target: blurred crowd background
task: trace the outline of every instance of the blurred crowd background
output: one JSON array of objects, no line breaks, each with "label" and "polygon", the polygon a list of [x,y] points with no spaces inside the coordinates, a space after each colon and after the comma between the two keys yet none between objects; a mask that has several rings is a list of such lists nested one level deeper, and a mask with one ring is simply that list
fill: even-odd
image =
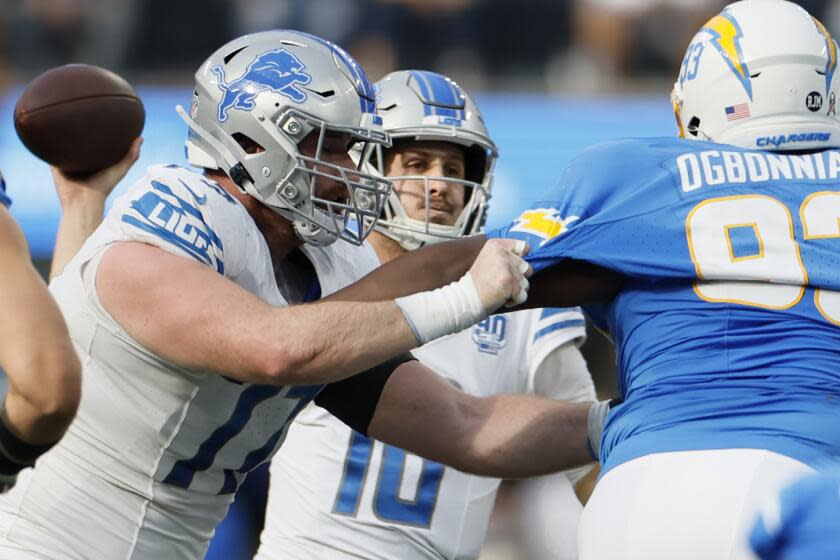
[{"label": "blurred crowd background", "polygon": [[[726,3],[719,0],[0,0],[0,94],[0,167],[6,175],[17,212],[41,269],[46,271],[58,216],[46,166],[27,155],[12,131],[11,110],[22,85],[48,68],[72,62],[94,63],[122,74],[138,88],[147,108],[146,140],[138,167],[182,157],[184,128],[171,109],[176,102],[188,105],[193,72],[213,50],[238,35],[275,28],[296,28],[336,41],[358,59],[374,81],[393,70],[409,68],[429,69],[451,76],[476,97],[501,151],[489,225],[501,225],[556,180],[568,160],[585,146],[608,138],[676,134],[668,96],[686,47],[696,30]],[[546,557],[528,519],[540,514],[529,505],[534,486],[504,485],[482,560],[540,560]],[[251,476],[208,556],[212,559],[250,558],[262,521],[266,474],[262,471]],[[616,394],[611,345],[591,327],[584,351],[602,398]],[[823,21],[832,33],[840,29],[840,0],[802,0],[797,2]],[[126,182],[143,174],[133,170]]]},{"label": "blurred crowd background", "polygon": [[[0,74],[4,83],[12,83],[59,64],[80,60],[110,68],[145,82],[185,83],[198,64],[215,48],[235,36],[262,30],[287,27],[306,30],[342,45],[360,61],[374,80],[397,68],[427,68],[455,76],[469,90],[594,93],[609,91],[634,91],[650,89],[673,79],[688,41],[698,27],[725,3],[717,0],[197,0],[2,0],[0,14]],[[803,0],[798,2],[834,30],[840,23],[840,2],[829,0]]]}]

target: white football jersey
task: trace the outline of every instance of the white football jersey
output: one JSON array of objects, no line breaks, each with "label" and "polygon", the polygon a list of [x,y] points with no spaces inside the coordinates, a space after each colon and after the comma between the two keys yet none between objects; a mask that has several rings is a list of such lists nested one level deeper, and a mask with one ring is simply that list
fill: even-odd
[{"label": "white football jersey", "polygon": [[[310,404],[291,426],[283,448],[272,461],[268,508],[258,560],[321,560],[354,558],[390,560],[477,558],[483,542],[500,480],[469,475],[381,443],[353,431],[323,409]],[[572,372],[557,371],[558,380],[540,381],[536,386],[550,388],[548,397],[573,400],[594,400],[594,386],[576,346],[585,339],[585,323],[579,309],[540,309],[492,316],[474,327],[433,342],[413,352],[419,360],[468,393],[481,397],[505,393],[534,393],[537,367],[555,349],[564,345],[580,359],[581,367]],[[581,507],[573,493],[568,493],[576,511]]]},{"label": "white football jersey", "polygon": [[[283,441],[290,421],[320,391],[320,386],[286,387],[241,383],[210,372],[188,370],[159,357],[133,339],[111,318],[98,299],[95,285],[96,269],[108,245],[125,239],[151,244],[208,266],[271,305],[287,306],[282,278],[276,280],[266,241],[243,206],[215,183],[193,171],[172,166],[150,168],[148,175],[116,201],[102,224],[50,287],[68,323],[73,342],[83,364],[83,392],[78,414],[62,441],[22,475],[19,484],[8,494],[0,497],[0,558],[160,560],[202,558],[215,528],[225,515],[237,487],[248,471],[270,458]],[[355,281],[379,264],[371,249],[340,242],[326,248],[303,247],[314,266],[323,296]],[[159,282],[168,282],[167,270],[160,270]],[[149,320],[154,320],[155,309],[149,309]]]}]

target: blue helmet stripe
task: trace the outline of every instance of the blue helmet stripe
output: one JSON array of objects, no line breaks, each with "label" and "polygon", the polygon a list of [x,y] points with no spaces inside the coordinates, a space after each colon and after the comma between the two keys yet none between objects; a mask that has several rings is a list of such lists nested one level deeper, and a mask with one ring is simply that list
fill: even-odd
[{"label": "blue helmet stripe", "polygon": [[422,72],[416,71],[411,71],[410,74],[419,87],[424,109],[424,115],[430,115],[432,108],[429,104],[430,100],[428,85],[424,77]]},{"label": "blue helmet stripe", "polygon": [[[465,107],[465,96],[459,86],[452,81],[450,79],[447,83],[451,89],[454,97],[455,97],[457,106],[461,107]],[[466,118],[465,109],[461,109],[457,110],[457,118],[462,120]]]},{"label": "blue helmet stripe", "polygon": [[424,106],[424,114],[462,120],[466,118],[464,107],[464,94],[455,83],[443,76],[432,72],[420,71],[411,71],[412,78],[418,86]]},{"label": "blue helmet stripe", "polygon": [[444,77],[437,74],[432,74],[430,73],[426,75],[427,80],[431,87],[436,103],[449,106],[458,106],[460,103],[456,93],[449,82]]},{"label": "blue helmet stripe", "polygon": [[438,106],[434,107],[434,114],[441,116],[455,118],[463,120],[465,116],[463,110],[456,109],[453,107],[463,107],[463,100],[459,91],[452,81],[447,79],[443,76],[438,74],[428,72],[424,73],[424,77],[431,88],[433,96],[433,103],[441,105],[445,105],[448,107],[442,107]]},{"label": "blue helmet stripe", "polygon": [[360,98],[361,111],[365,113],[375,113],[376,109],[375,98],[376,96],[374,87],[361,66],[349,53],[339,46],[320,37],[306,33],[298,32],[320,43],[330,49],[344,64],[350,74]]}]

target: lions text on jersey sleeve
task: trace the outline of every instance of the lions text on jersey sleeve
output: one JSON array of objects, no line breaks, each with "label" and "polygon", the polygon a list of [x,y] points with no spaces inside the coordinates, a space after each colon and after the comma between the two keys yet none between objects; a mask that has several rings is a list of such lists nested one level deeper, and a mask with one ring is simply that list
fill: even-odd
[{"label": "lions text on jersey sleeve", "polygon": [[[272,461],[268,511],[258,558],[262,560],[366,558],[379,560],[447,558],[464,560],[478,557],[500,480],[468,475],[358,434],[320,408],[310,405],[293,424],[283,447]],[[433,342],[413,351],[419,360],[468,393],[480,396],[514,392],[533,392],[535,370],[550,351],[568,343],[581,343],[586,335],[584,321],[579,309],[549,309],[491,316],[472,328]],[[549,397],[579,400],[594,400],[594,387],[585,366],[577,371],[558,372],[558,377],[573,377],[551,385],[558,390]],[[569,492],[570,504],[557,503],[556,508],[581,508],[573,494]]]},{"label": "lions text on jersey sleeve", "polygon": [[0,174],[0,205],[7,207],[9,207],[11,203],[11,199],[8,196],[6,192],[6,184],[3,178],[2,174]]},{"label": "lions text on jersey sleeve", "polygon": [[[14,491],[0,498],[0,557],[29,558],[19,547],[36,552],[39,558],[73,558],[191,559],[202,557],[216,525],[223,519],[236,489],[248,471],[267,460],[281,444],[291,420],[320,391],[320,386],[284,387],[241,383],[210,372],[187,370],[156,355],[131,338],[109,315],[97,298],[95,285],[96,269],[109,244],[118,241],[141,241],[205,265],[274,306],[288,305],[277,285],[267,243],[242,205],[213,182],[192,171],[171,166],[151,168],[148,175],[115,202],[113,209],[51,287],[69,325],[73,342],[83,364],[83,395],[78,414],[62,441],[39,461]],[[342,243],[329,247],[304,249],[315,269],[322,293],[328,294],[358,279],[379,264],[371,250]],[[160,270],[160,282],[168,282],[167,270]]]},{"label": "lions text on jersey sleeve", "polygon": [[768,449],[811,465],[840,452],[840,410],[835,403],[840,387],[840,242],[840,151],[828,150],[808,154],[784,155],[701,142],[666,138],[612,142],[586,151],[573,162],[553,194],[494,235],[525,239],[532,245],[528,259],[538,271],[566,258],[584,260],[623,273],[629,280],[609,305],[587,308],[595,322],[611,331],[618,353],[619,387],[626,402],[609,416],[600,450],[605,471],[630,459],[655,452],[731,448]]}]

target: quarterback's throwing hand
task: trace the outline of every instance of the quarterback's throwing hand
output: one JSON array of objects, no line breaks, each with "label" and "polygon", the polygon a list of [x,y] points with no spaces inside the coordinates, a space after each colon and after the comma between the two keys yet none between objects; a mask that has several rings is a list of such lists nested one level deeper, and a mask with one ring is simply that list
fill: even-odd
[{"label": "quarterback's throwing hand", "polygon": [[86,176],[79,177],[66,174],[56,167],[51,167],[57,192],[62,208],[66,209],[80,197],[94,197],[104,201],[118,183],[122,180],[139,157],[142,138],[138,137],[134,141],[126,154],[121,160],[109,167]]},{"label": "quarterback's throwing hand", "polygon": [[485,244],[470,270],[483,305],[487,313],[491,314],[504,304],[509,307],[520,305],[526,301],[529,284],[528,279],[533,273],[533,269],[522,257],[528,254],[529,247],[525,241],[512,239],[491,239]]}]

